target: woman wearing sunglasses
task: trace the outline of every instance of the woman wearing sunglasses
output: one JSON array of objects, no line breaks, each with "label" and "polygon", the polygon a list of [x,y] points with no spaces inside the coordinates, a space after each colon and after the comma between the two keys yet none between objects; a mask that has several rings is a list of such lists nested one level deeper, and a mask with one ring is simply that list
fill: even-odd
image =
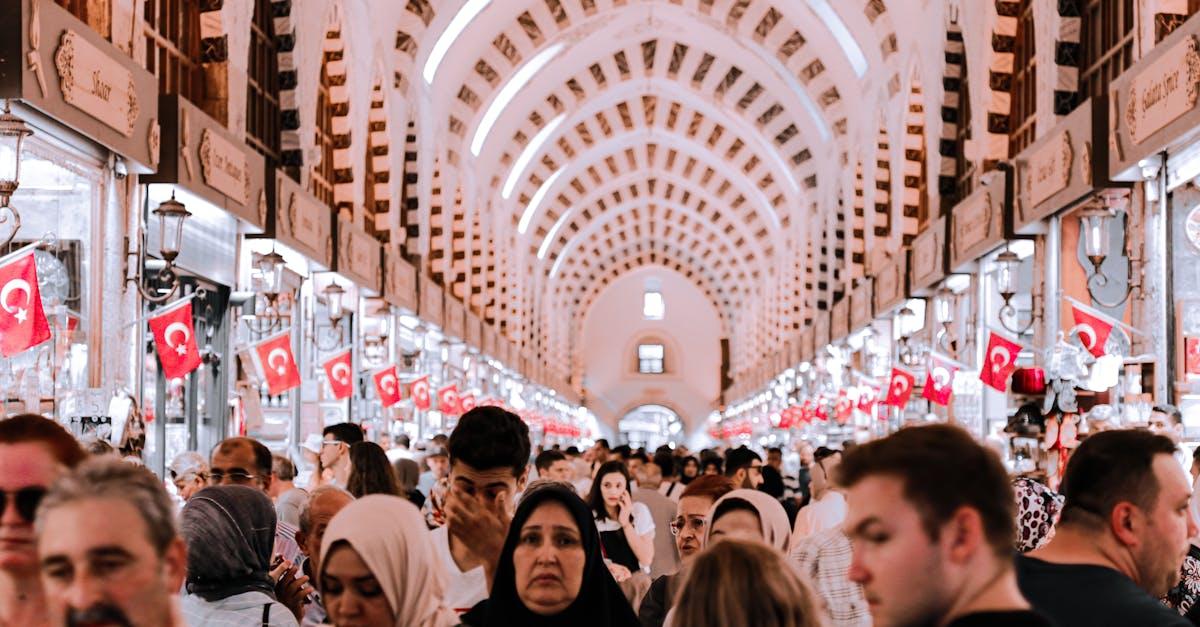
[{"label": "woman wearing sunglasses", "polygon": [[67,470],[79,464],[87,456],[74,437],[57,423],[37,415],[26,414],[0,421],[0,625],[43,625],[49,623],[39,576],[39,568],[33,523],[38,506],[50,485]]},{"label": "woman wearing sunglasses", "polygon": [[689,482],[679,499],[676,518],[671,521],[670,526],[680,557],[681,565],[679,571],[659,577],[651,585],[640,606],[639,619],[643,627],[658,627],[663,624],[667,611],[671,608],[683,578],[682,571],[705,546],[706,532],[706,516],[715,502],[735,488],[731,480],[721,475],[704,475]]}]

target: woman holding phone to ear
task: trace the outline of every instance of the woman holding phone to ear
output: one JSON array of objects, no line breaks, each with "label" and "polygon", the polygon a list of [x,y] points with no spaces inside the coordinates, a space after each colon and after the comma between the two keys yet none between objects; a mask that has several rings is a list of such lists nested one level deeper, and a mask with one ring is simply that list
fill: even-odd
[{"label": "woman holding phone to ear", "polygon": [[[655,527],[652,516],[645,504],[632,502],[629,473],[623,462],[611,461],[604,464],[599,468],[589,494],[588,503],[594,515],[605,558],[611,563],[622,567],[632,573],[648,569],[653,560]],[[614,576],[620,581],[629,577],[620,569],[613,568]]]}]

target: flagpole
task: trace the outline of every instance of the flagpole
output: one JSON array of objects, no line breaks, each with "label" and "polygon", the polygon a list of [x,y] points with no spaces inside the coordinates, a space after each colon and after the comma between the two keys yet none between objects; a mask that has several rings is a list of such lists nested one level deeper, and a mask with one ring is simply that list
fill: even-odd
[{"label": "flagpole", "polygon": [[1033,351],[1037,348],[1027,346],[1022,342],[1010,335],[1006,332],[988,324],[988,331],[1013,344],[1017,345],[1022,351],[1027,350]]},{"label": "flagpole", "polygon": [[196,298],[205,298],[208,292],[203,288],[199,288],[191,294],[176,300],[168,305],[159,308],[149,314],[140,317],[126,324],[122,329],[123,331],[129,328],[170,312],[183,305],[190,302]]},{"label": "flagpole", "polygon": [[52,233],[47,233],[46,235],[14,251],[7,254],[0,258],[0,265],[3,265],[15,258],[29,252],[34,249],[55,244],[57,240],[56,236]]}]

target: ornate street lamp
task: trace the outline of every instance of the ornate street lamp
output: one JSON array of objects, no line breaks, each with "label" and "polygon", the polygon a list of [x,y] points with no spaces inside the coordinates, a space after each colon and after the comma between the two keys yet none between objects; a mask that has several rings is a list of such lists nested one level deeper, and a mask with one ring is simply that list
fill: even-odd
[{"label": "ornate street lamp", "polygon": [[1107,190],[1098,195],[1099,204],[1090,205],[1080,211],[1080,236],[1083,240],[1085,253],[1092,265],[1087,280],[1087,288],[1092,301],[1106,307],[1116,307],[1125,303],[1139,283],[1135,274],[1135,265],[1132,256],[1127,261],[1128,279],[1124,293],[1118,301],[1107,301],[1097,296],[1098,291],[1109,284],[1111,279],[1103,272],[1102,265],[1111,253],[1111,234],[1112,224],[1119,211],[1123,211],[1128,202],[1128,192],[1124,190]]},{"label": "ornate street lamp", "polygon": [[1007,247],[995,258],[997,289],[1003,301],[998,317],[1002,327],[1012,333],[1019,335],[1026,333],[1033,327],[1036,316],[1031,310],[1030,320],[1024,325],[1019,327],[1009,321],[1018,319],[1019,312],[1012,302],[1017,292],[1017,283],[1022,261],[1018,255]]},{"label": "ornate street lamp", "polygon": [[147,290],[143,284],[140,268],[133,276],[127,276],[126,283],[133,282],[144,299],[152,303],[160,304],[165,302],[173,296],[180,286],[179,278],[174,270],[174,262],[182,250],[184,222],[192,215],[181,202],[177,201],[173,193],[171,198],[163,202],[151,212],[159,218],[159,231],[160,253],[165,263],[157,272],[155,277],[158,282],[169,286],[169,290],[159,289],[157,293]]},{"label": "ornate street lamp", "polygon": [[21,118],[11,113],[9,103],[6,99],[3,112],[0,116],[0,223],[7,222],[11,217],[13,224],[1,247],[7,247],[20,229],[21,223],[19,212],[10,205],[11,196],[19,186],[22,142],[27,137],[34,133]]}]

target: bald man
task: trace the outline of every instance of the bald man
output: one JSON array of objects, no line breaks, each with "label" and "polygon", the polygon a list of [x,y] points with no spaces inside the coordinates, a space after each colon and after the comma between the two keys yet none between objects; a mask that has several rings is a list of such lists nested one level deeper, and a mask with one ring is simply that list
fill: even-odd
[{"label": "bald man", "polygon": [[[305,557],[300,563],[302,573],[315,581],[319,570],[320,557],[319,553],[325,531],[332,518],[353,500],[353,496],[342,488],[332,485],[326,485],[317,488],[310,494],[300,514],[299,527],[295,539]],[[323,624],[328,619],[320,596],[314,593],[310,602],[306,605],[302,624]]]}]

